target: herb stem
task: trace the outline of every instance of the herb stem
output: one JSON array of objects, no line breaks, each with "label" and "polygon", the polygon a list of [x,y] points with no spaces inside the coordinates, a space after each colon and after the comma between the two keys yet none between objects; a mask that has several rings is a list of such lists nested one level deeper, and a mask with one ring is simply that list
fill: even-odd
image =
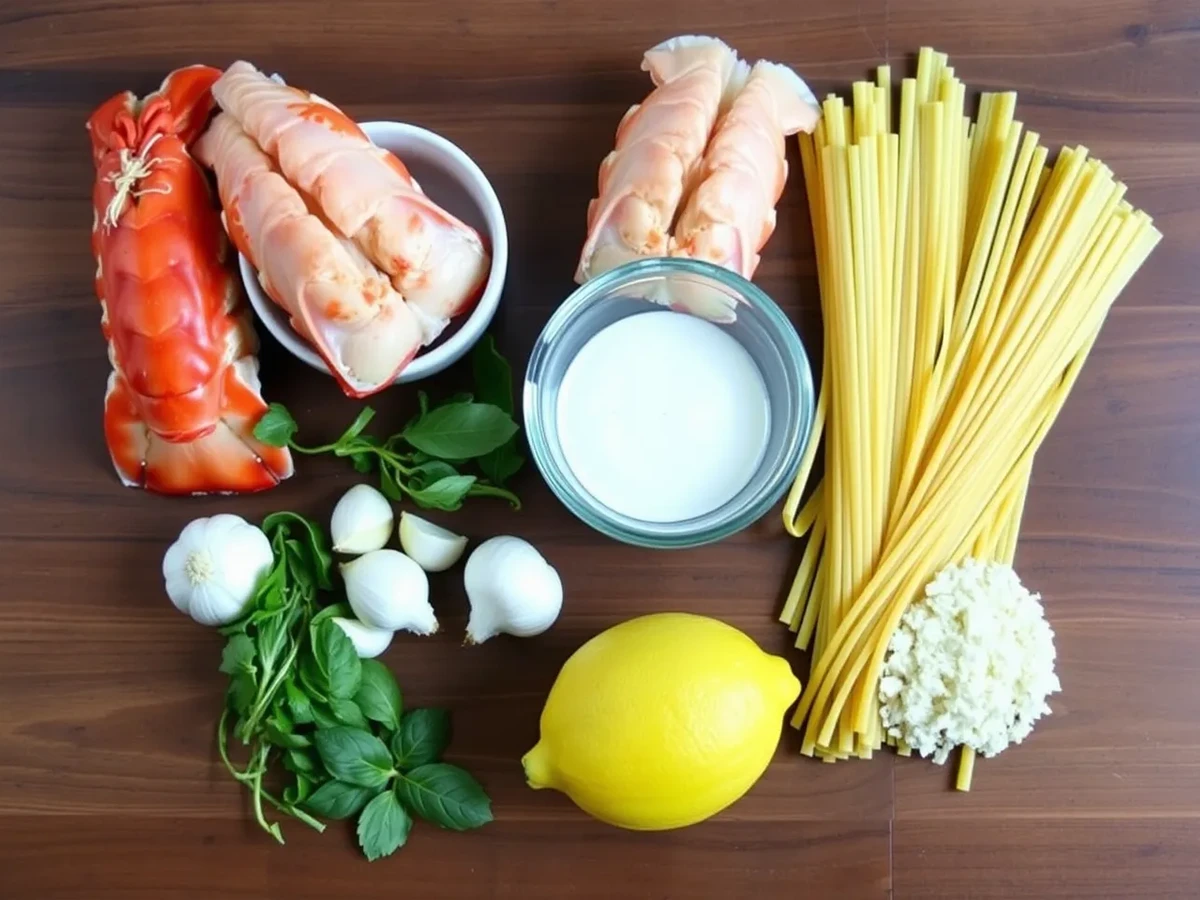
[{"label": "herb stem", "polygon": [[242,783],[247,783],[253,780],[253,776],[249,771],[249,767],[244,771],[237,769],[231,761],[228,755],[227,742],[227,722],[229,711],[226,707],[220,716],[217,729],[218,751],[223,763],[234,779]]},{"label": "herb stem", "polygon": [[509,490],[495,485],[481,483],[477,481],[473,484],[467,492],[469,496],[491,496],[505,499],[511,504],[513,508],[519,510],[522,504],[516,494]]},{"label": "herb stem", "polygon": [[338,446],[338,442],[328,444],[315,447],[305,447],[296,443],[289,439],[288,443],[288,447],[295,452],[307,455],[316,455],[337,450]]},{"label": "herb stem", "polygon": [[261,785],[262,778],[260,774],[255,781],[253,794],[256,819],[262,828],[274,837],[280,845],[286,844],[281,830],[277,822],[267,822],[264,815],[262,801],[263,791]]},{"label": "herb stem", "polygon": [[404,464],[401,460],[403,459],[402,455],[393,452],[382,448],[373,448],[381,460],[385,461],[401,473],[405,475],[411,475],[414,469]]},{"label": "herb stem", "polygon": [[260,795],[278,810],[299,820],[320,833],[325,830],[325,824],[314,818],[298,807],[284,802],[274,796],[266,790],[260,790]]},{"label": "herb stem", "polygon": [[291,670],[299,651],[301,641],[297,641],[293,644],[285,661],[274,674],[272,680],[261,693],[259,700],[255,705],[246,719],[244,731],[247,735],[251,733],[269,706]]}]

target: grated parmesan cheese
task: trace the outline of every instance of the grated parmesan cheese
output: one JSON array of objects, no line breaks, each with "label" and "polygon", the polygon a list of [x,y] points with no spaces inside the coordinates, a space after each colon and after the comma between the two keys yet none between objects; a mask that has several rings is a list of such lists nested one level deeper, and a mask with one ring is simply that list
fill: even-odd
[{"label": "grated parmesan cheese", "polygon": [[1038,717],[1051,712],[1045,698],[1062,689],[1054,668],[1055,652],[1053,633],[1044,617],[1040,597],[1024,588],[1014,570],[1005,564],[968,559],[961,564],[946,566],[925,589],[925,596],[909,605],[892,637],[879,684],[880,712],[885,733],[942,765],[955,746],[965,745],[989,758],[1027,737]]}]

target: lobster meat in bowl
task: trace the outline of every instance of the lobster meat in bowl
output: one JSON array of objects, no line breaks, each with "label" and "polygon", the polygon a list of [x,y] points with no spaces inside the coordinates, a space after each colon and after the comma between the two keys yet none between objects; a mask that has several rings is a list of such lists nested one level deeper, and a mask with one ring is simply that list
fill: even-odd
[{"label": "lobster meat in bowl", "polygon": [[[507,264],[507,239],[498,199],[477,166],[450,142],[414,126],[383,122],[359,125],[326,100],[265,75],[248,63],[235,62],[212,87],[221,111],[197,146],[197,156],[215,171],[229,237],[241,253],[243,280],[252,303],[267,328],[296,356],[334,376],[347,396],[366,397],[397,381],[411,381],[441,370],[461,357],[484,332],[498,304]],[[484,234],[431,199],[405,165],[410,152],[422,162],[434,162],[440,197],[447,187],[483,224]],[[466,317],[463,326],[441,342],[452,320]]]}]

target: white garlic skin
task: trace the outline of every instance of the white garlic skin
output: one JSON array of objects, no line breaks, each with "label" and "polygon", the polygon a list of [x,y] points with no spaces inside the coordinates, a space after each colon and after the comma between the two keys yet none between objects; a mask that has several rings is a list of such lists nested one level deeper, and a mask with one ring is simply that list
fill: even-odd
[{"label": "white garlic skin", "polygon": [[428,598],[428,578],[419,565],[403,553],[392,549],[377,549],[340,566],[348,601],[355,615],[362,623],[371,627],[390,631],[405,630],[424,635],[436,633],[438,624]]},{"label": "white garlic skin", "polygon": [[389,646],[395,633],[389,630],[374,628],[366,625],[356,619],[345,618],[336,616],[331,619],[346,635],[354,646],[356,654],[359,658],[374,658],[383,653]]},{"label": "white garlic skin", "polygon": [[530,543],[515,536],[500,536],[489,539],[477,547],[468,558],[464,573],[464,582],[471,609],[467,630],[467,642],[480,643],[500,633],[521,637],[534,636],[547,630],[556,620],[562,608],[563,588],[559,574]]},{"label": "white garlic skin", "polygon": [[233,514],[219,514],[194,520],[186,526],[164,556],[162,568],[166,591],[174,606],[201,624],[212,626],[229,624],[240,617],[252,600],[260,581],[272,567],[274,559],[270,541],[258,527]]},{"label": "white garlic skin", "polygon": [[380,491],[367,484],[359,484],[350,488],[339,500],[332,513],[330,529],[333,550],[340,553],[359,555],[384,547],[389,539],[394,521],[394,515],[390,502]]}]

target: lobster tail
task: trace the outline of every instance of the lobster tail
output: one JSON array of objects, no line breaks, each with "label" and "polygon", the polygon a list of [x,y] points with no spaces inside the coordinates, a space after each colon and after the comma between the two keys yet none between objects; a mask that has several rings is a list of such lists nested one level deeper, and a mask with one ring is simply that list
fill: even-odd
[{"label": "lobster tail", "polygon": [[168,75],[157,90],[140,99],[130,90],[115,95],[95,109],[87,121],[86,127],[91,138],[94,157],[97,163],[107,153],[124,149],[137,152],[142,148],[138,145],[155,135],[176,137],[185,145],[190,145],[204,130],[215,105],[211,90],[212,85],[221,74],[220,70],[207,65],[194,65],[175,70]]},{"label": "lobster tail", "polygon": [[207,66],[189,66],[170,73],[157,90],[141,100],[126,91],[98,106],[87,121],[96,169],[92,243],[97,262],[95,288],[102,307],[102,325],[113,367],[105,399],[105,436],[115,468],[125,484],[171,494],[246,492],[270,487],[293,472],[288,450],[263,446],[253,439],[253,426],[267,409],[258,387],[255,335],[229,264],[228,249],[205,174],[190,156],[189,147],[206,127],[215,104],[210,90],[220,71]]},{"label": "lobster tail", "polygon": [[[204,65],[195,65],[178,69],[170,73],[164,80],[158,91],[146,98],[142,108],[143,127],[160,123],[165,132],[175,135],[186,145],[190,146],[203,132],[216,104],[210,89],[221,73],[219,69]],[[155,122],[149,121],[156,116]]]}]

